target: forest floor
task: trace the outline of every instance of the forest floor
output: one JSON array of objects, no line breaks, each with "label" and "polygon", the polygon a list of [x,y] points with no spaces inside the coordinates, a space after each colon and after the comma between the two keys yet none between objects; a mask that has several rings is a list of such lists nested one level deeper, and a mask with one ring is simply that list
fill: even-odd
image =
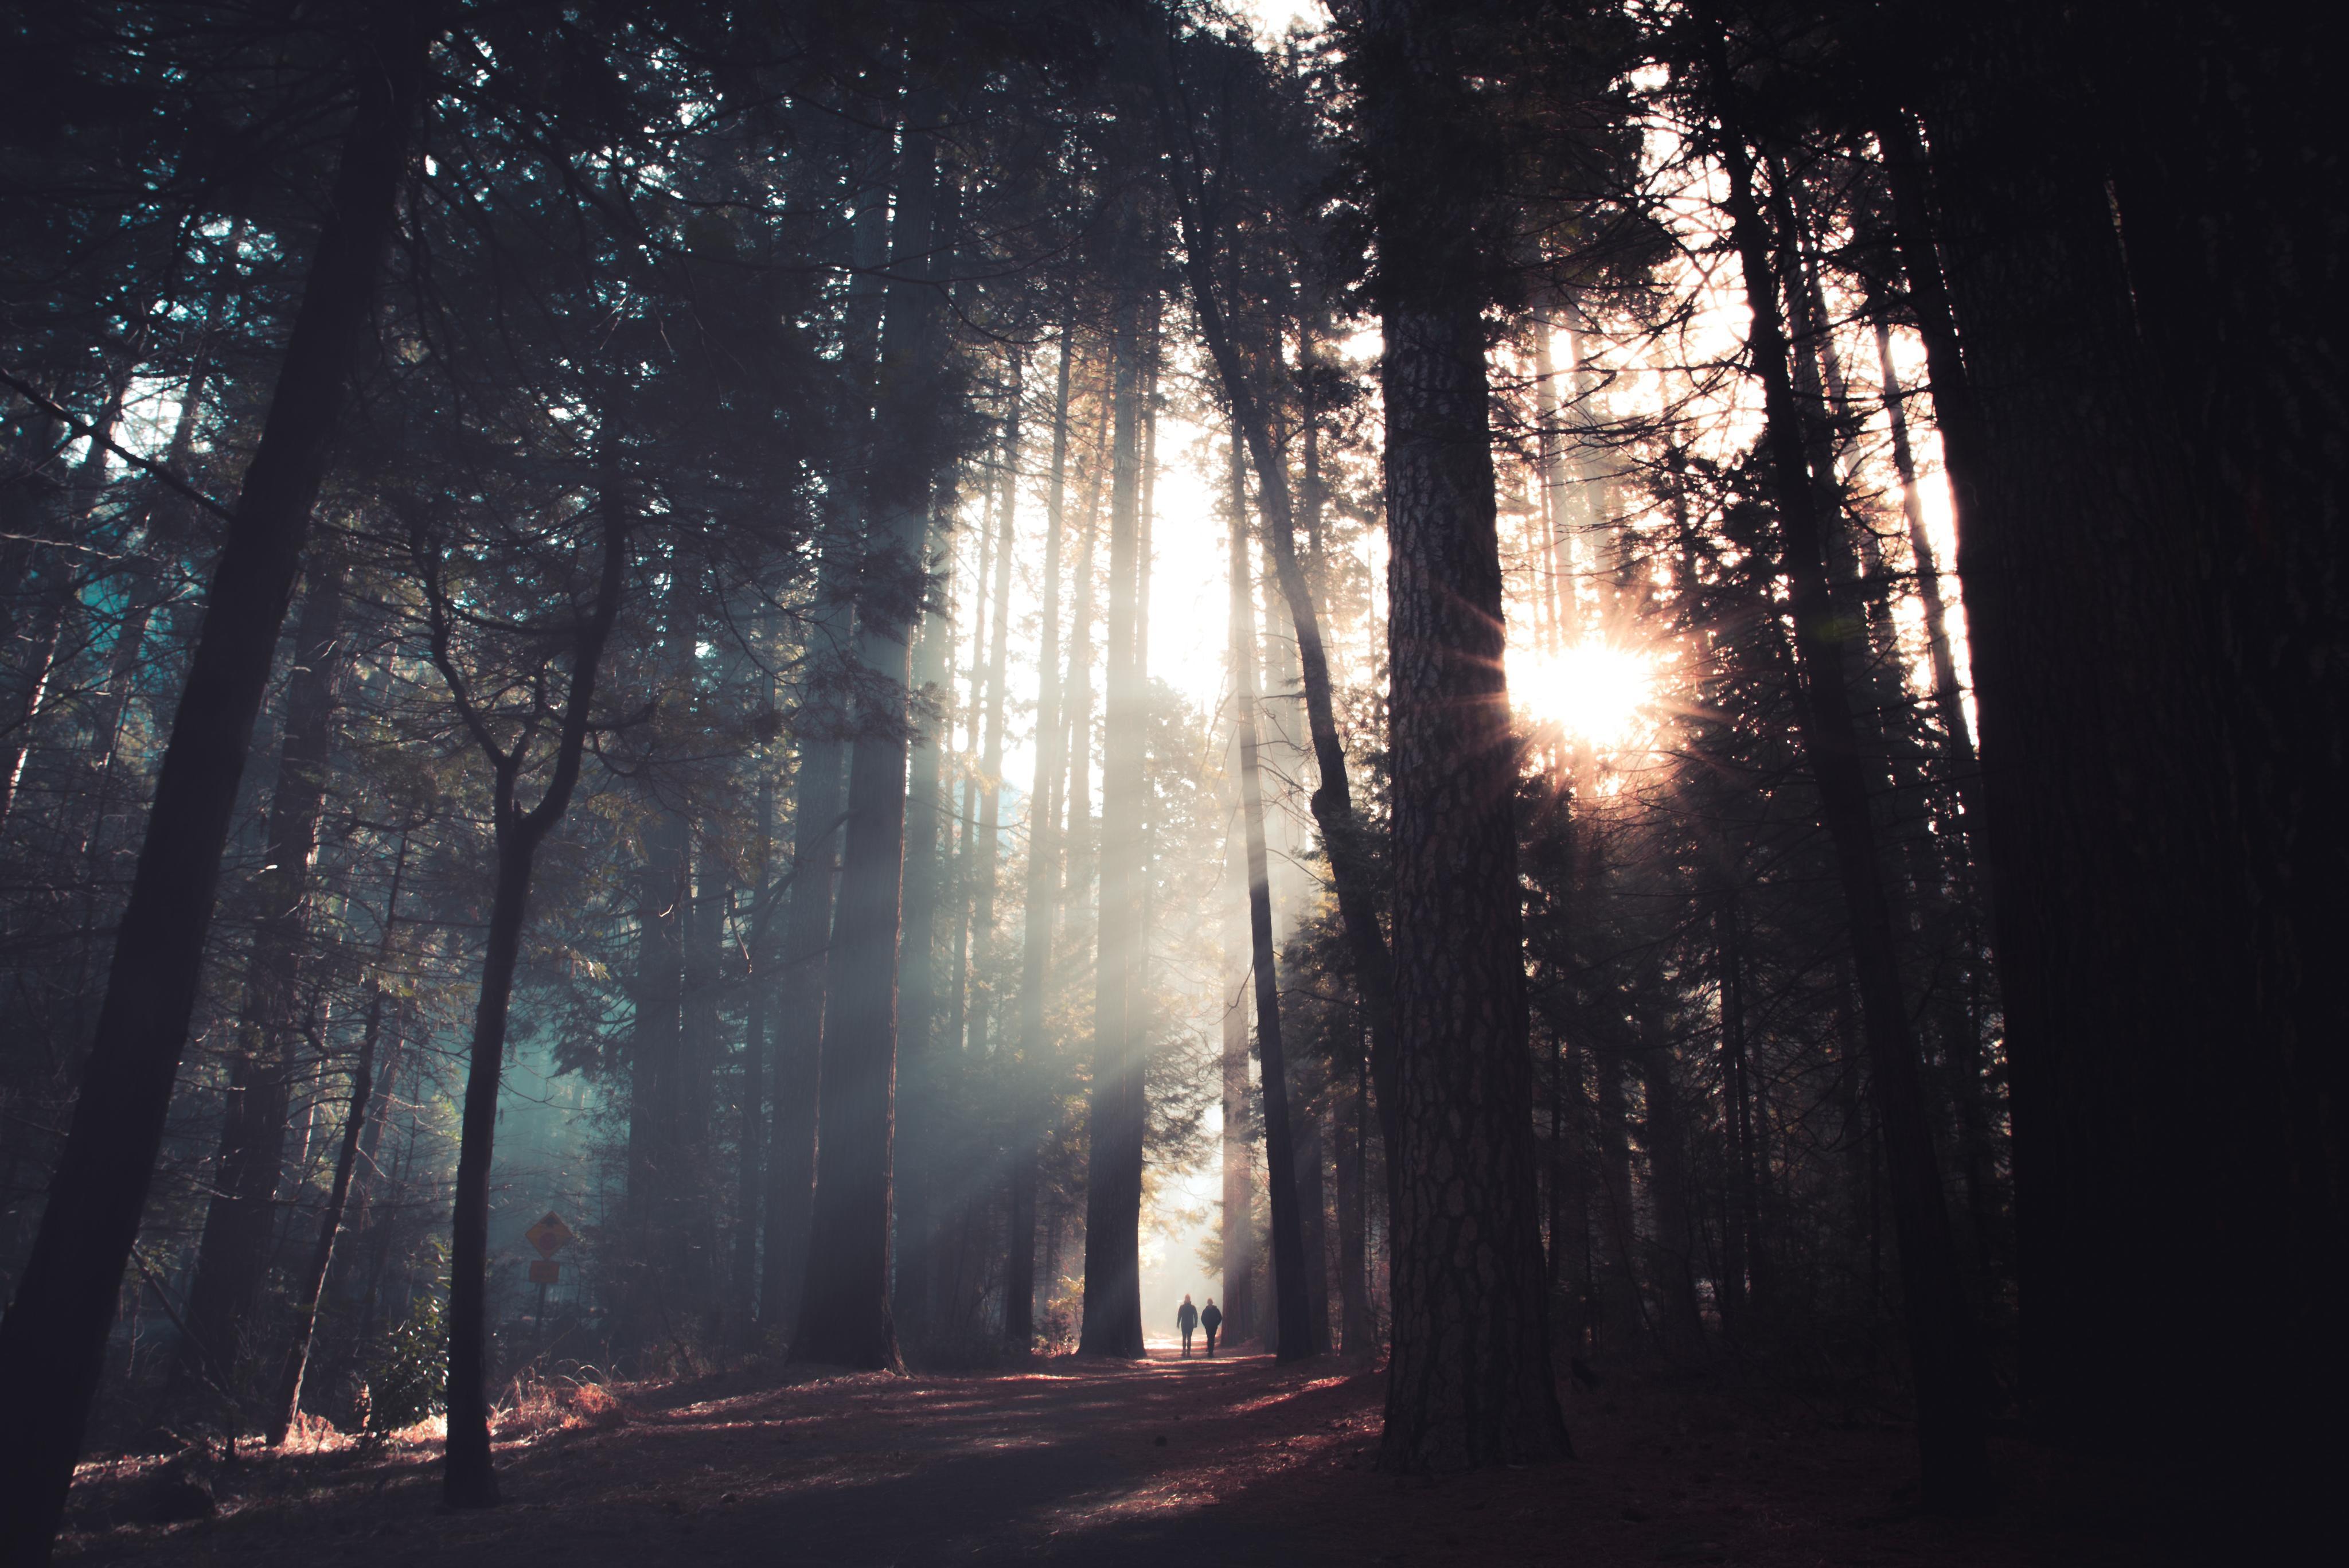
[{"label": "forest floor", "polygon": [[[85,1466],[58,1560],[78,1564],[556,1564],[579,1568],[706,1561],[861,1565],[1014,1563],[1219,1565],[1520,1563],[1898,1564],[1973,1568],[2147,1561],[2145,1523],[2067,1511],[2063,1465],[2015,1438],[1998,1439],[2005,1505],[1992,1516],[1956,1523],[1919,1515],[1911,1503],[1912,1447],[1901,1427],[1849,1425],[1697,1379],[1619,1378],[1568,1401],[1576,1461],[1432,1480],[1388,1478],[1372,1470],[1384,1378],[1329,1361],[1290,1369],[1254,1354],[1185,1361],[1156,1349],[1139,1365],[1049,1359],[1022,1371],[964,1375],[719,1376],[688,1383],[622,1385],[571,1421],[500,1441],[502,1508],[453,1514],[439,1507],[438,1443],[259,1456],[159,1475],[152,1462]],[[217,1514],[176,1525],[145,1522],[163,1488],[210,1489]]]}]

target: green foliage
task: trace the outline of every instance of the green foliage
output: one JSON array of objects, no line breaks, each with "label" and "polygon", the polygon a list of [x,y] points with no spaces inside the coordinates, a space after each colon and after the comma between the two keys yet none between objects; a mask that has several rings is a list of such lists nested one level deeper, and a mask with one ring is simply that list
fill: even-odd
[{"label": "green foliage", "polygon": [[367,1427],[377,1434],[397,1431],[441,1412],[444,1408],[449,1338],[443,1287],[448,1253],[447,1241],[435,1240],[433,1280],[413,1296],[406,1318],[392,1329],[376,1355],[368,1362],[366,1381]]}]

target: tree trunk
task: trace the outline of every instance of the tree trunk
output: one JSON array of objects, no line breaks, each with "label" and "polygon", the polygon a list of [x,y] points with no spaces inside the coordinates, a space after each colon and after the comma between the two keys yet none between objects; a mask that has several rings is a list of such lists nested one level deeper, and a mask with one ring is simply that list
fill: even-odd
[{"label": "tree trunk", "polygon": [[1071,313],[1063,312],[1061,327],[1052,427],[1052,450],[1047,514],[1040,649],[1035,761],[1028,799],[1029,845],[1023,909],[1023,936],[1016,1065],[1021,1095],[1014,1111],[1010,1217],[1006,1264],[1004,1319],[1006,1341],[1022,1353],[1033,1345],[1034,1330],[1036,1140],[1041,1134],[1028,1119],[1031,1099],[1040,1111],[1040,1097],[1030,1095],[1027,1075],[1040,1073],[1049,1050],[1046,1018],[1055,917],[1057,850],[1049,799],[1060,770],[1059,622],[1072,357]]},{"label": "tree trunk", "polygon": [[[796,1330],[805,1274],[816,1159],[821,1036],[825,1008],[825,966],[833,929],[845,755],[844,667],[854,629],[857,514],[844,498],[862,479],[869,438],[830,474],[832,502],[820,547],[812,611],[807,634],[809,674],[799,693],[793,725],[799,746],[793,782],[792,882],[774,973],[778,997],[773,1116],[761,1285],[761,1328],[765,1338],[781,1339]],[[886,261],[885,191],[860,192],[854,240],[857,275],[851,285],[843,331],[851,391],[848,423],[860,431],[869,425],[882,303],[878,275]]]},{"label": "tree trunk", "polygon": [[1194,127],[1179,112],[1172,67],[1163,51],[1158,55],[1157,105],[1162,138],[1174,156],[1186,272],[1198,325],[1213,357],[1237,428],[1244,436],[1258,483],[1264,541],[1297,632],[1301,680],[1319,778],[1310,805],[1323,840],[1357,984],[1371,1027],[1372,1075],[1378,1080],[1382,1130],[1392,1149],[1395,1039],[1392,961],[1379,919],[1371,852],[1354,812],[1347,763],[1335,723],[1333,691],[1319,611],[1295,547],[1294,508],[1286,460],[1223,306],[1213,267],[1224,238],[1210,230]]},{"label": "tree trunk", "polygon": [[1283,1362],[1307,1359],[1318,1353],[1326,1335],[1326,1312],[1321,1334],[1314,1333],[1307,1265],[1307,1228],[1300,1202],[1301,1157],[1288,1085],[1288,1066],[1281,1023],[1257,725],[1257,642],[1239,439],[1236,431],[1233,448],[1233,519],[1230,544],[1230,648],[1246,861],[1250,961],[1261,1071],[1268,1192],[1272,1223],[1272,1255],[1278,1356]]},{"label": "tree trunk", "polygon": [[[953,734],[950,716],[941,733],[916,731],[909,763],[901,966],[899,1116],[910,1132],[895,1174],[896,1211],[893,1305],[901,1336],[917,1341],[932,1334],[936,1243],[947,1220],[937,1209],[942,1173],[935,1157],[947,1092],[943,1079],[959,1055],[960,886],[950,906],[957,911],[956,994],[944,1033],[939,1029],[938,917],[951,867],[944,803],[951,798],[942,765]],[[916,691],[950,696],[955,635],[951,616],[939,608],[953,602],[953,485],[941,483],[932,497],[925,560],[941,572],[922,616],[915,673]]]},{"label": "tree trunk", "polygon": [[1553,324],[1548,311],[1537,310],[1532,325],[1536,353],[1537,441],[1537,474],[1542,495],[1541,519],[1544,534],[1540,557],[1548,576],[1547,593],[1555,648],[1575,647],[1580,640],[1576,540],[1569,518],[1571,501],[1562,453],[1561,404],[1552,348]]},{"label": "tree trunk", "polygon": [[1760,1178],[1746,1015],[1742,936],[1738,903],[1725,884],[1716,901],[1714,918],[1725,1094],[1724,1116],[1733,1202],[1727,1245],[1729,1295],[1741,1327],[1747,1319],[1766,1319],[1773,1306],[1760,1216]]},{"label": "tree trunk", "polygon": [[1419,0],[1368,0],[1358,37],[1372,207],[1380,250],[1388,513],[1394,900],[1391,1214],[1393,1342],[1381,1466],[1392,1471],[1453,1469],[1558,1458],[1570,1452],[1552,1372],[1534,1168],[1531,1077],[1514,797],[1517,763],[1502,670],[1504,634],[1483,321],[1493,195],[1481,187],[1491,161],[1475,143],[1486,108],[1466,98],[1450,14]]},{"label": "tree trunk", "polygon": [[244,1358],[247,1326],[262,1289],[275,1223],[296,1022],[295,994],[306,937],[310,883],[334,739],[335,690],[348,654],[342,637],[346,594],[339,566],[321,564],[297,621],[293,673],[286,686],[280,757],[258,885],[260,912],[248,961],[246,992],[216,1176],[186,1306],[187,1354],[212,1363],[213,1377],[223,1377]]},{"label": "tree trunk", "polygon": [[1355,1057],[1347,1068],[1335,1155],[1339,1239],[1340,1339],[1344,1355],[1360,1360],[1376,1355],[1377,1338],[1370,1298],[1367,1257],[1368,1192],[1366,1185],[1368,1060],[1366,1040],[1357,1037]]},{"label": "tree trunk", "polygon": [[685,1280],[679,1249],[688,1206],[680,1111],[685,975],[685,908],[690,897],[687,825],[680,815],[651,797],[644,833],[638,877],[637,966],[631,990],[634,1016],[629,1045],[630,1096],[626,1201],[629,1235],[628,1276],[614,1335],[616,1355],[633,1367],[636,1355],[659,1339],[657,1326]]},{"label": "tree trunk", "polygon": [[[940,434],[934,395],[944,345],[939,306],[927,277],[939,233],[946,182],[930,133],[908,129],[893,244],[895,275],[888,287],[876,424],[895,444],[888,462],[875,461],[865,480],[870,523],[857,604],[856,659],[876,705],[852,742],[838,917],[827,965],[819,1098],[822,1127],[806,1275],[792,1360],[879,1369],[901,1365],[889,1295],[897,1052],[897,978],[909,752],[906,721],[914,626],[921,607],[922,552]],[[908,114],[908,127],[925,124],[925,111]]]},{"label": "tree trunk", "polygon": [[[1885,1138],[1903,1279],[1903,1307],[1919,1406],[1919,1442],[1927,1504],[1945,1511],[1980,1507],[1987,1496],[1981,1369],[1970,1309],[1962,1293],[1899,967],[1825,558],[1820,481],[1811,471],[1773,275],[1770,239],[1753,191],[1751,157],[1735,125],[1723,126],[1731,218],[1754,317],[1750,348],[1764,389],[1797,662],[1799,711],[1824,825],[1833,845],[1848,922],[1878,1116]],[[1726,115],[1733,89],[1724,58],[1716,63],[1715,90]]]},{"label": "tree trunk", "polygon": [[1140,987],[1145,942],[1144,886],[1148,849],[1144,836],[1147,694],[1141,682],[1138,639],[1140,381],[1142,369],[1136,320],[1143,312],[1134,290],[1120,304],[1113,353],[1110,562],[1103,709],[1103,766],[1093,1064],[1089,1111],[1089,1160],[1081,1354],[1136,1358],[1145,1355],[1139,1293],[1139,1234],[1146,1114],[1144,1093],[1148,1030]]},{"label": "tree trunk", "polygon": [[[486,1296],[489,1186],[510,1004],[537,849],[565,811],[578,781],[600,663],[624,591],[632,527],[628,506],[615,480],[607,474],[600,500],[601,544],[596,599],[574,636],[570,678],[547,785],[538,803],[525,813],[518,805],[518,780],[529,763],[526,734],[510,750],[501,750],[468,701],[459,698],[477,743],[492,763],[492,804],[496,858],[495,880],[462,1102],[452,1231],[443,1498],[449,1508],[492,1507],[500,1498],[492,1465],[488,1423],[489,1335]],[[444,629],[435,638],[443,676],[456,694],[462,683],[446,657]],[[436,617],[445,625],[447,608],[436,604]]]},{"label": "tree trunk", "polygon": [[1004,462],[993,566],[991,644],[987,656],[987,696],[983,719],[974,907],[973,967],[978,977],[972,1016],[971,1046],[981,1051],[992,1044],[992,1003],[999,986],[996,933],[996,897],[1000,854],[999,827],[1011,583],[1020,443],[1020,362],[1013,356],[1009,410],[1005,421]]},{"label": "tree trunk", "polygon": [[1595,1039],[1592,1051],[1599,1174],[1604,1189],[1602,1223],[1607,1253],[1604,1276],[1596,1293],[1599,1327],[1618,1348],[1630,1345],[1633,1333],[1651,1328],[1640,1283],[1627,1096],[1625,1091],[1626,1059],[1617,1041]]},{"label": "tree trunk", "polygon": [[1099,527],[1102,482],[1111,464],[1109,433],[1115,367],[1112,352],[1099,398],[1092,468],[1074,577],[1076,601],[1063,695],[1069,708],[1067,739],[1062,748],[1066,766],[1060,794],[1064,826],[1061,832],[1063,884],[1058,909],[1064,923],[1082,902],[1092,877],[1094,846],[1090,793],[1093,725],[1091,659],[1097,582],[1095,549]]},{"label": "tree trunk", "polygon": [[[2349,827],[2337,805],[2349,787],[2348,608],[2340,515],[2344,341],[2335,287],[2344,179],[2330,120],[2328,16],[2257,17],[2237,6],[2181,3],[2074,14],[2000,4],[1958,22],[1948,79],[1909,83],[1928,118],[1940,247],[1962,361],[1943,421],[1961,523],[2012,1096],[2026,1388],[2042,1412],[2121,1446],[2162,1449],[2182,1427],[2230,1432],[2229,1465],[2296,1496],[2319,1495],[2333,1456],[2302,1434],[2328,1420],[2349,1380],[2337,1310],[2349,1283],[2340,1246],[2349,1176],[2338,1108],[2349,1094],[2349,1002],[2326,956],[2349,946]],[[2169,1389],[2143,1376],[2149,1358],[2241,1314],[2244,1280],[2260,1282],[2259,1325],[2227,1376]],[[2206,1239],[2193,1267],[2126,1314],[2112,1311],[2109,1282],[2179,1233]]]},{"label": "tree trunk", "polygon": [[[755,1341],[758,1318],[759,1251],[765,1184],[766,1067],[769,1036],[768,1014],[772,989],[771,919],[776,780],[762,756],[757,789],[755,841],[747,953],[739,1159],[735,1199],[736,1220],[730,1304],[737,1342],[747,1346]],[[774,692],[771,681],[767,694],[768,709],[772,711]]]},{"label": "tree trunk", "polygon": [[1299,1058],[1292,1127],[1296,1133],[1301,1259],[1305,1265],[1305,1291],[1314,1353],[1325,1355],[1332,1352],[1330,1312],[1327,1165],[1330,1144],[1327,1135],[1331,1101],[1328,1092],[1327,1064],[1309,1054]]},{"label": "tree trunk", "polygon": [[[378,1044],[384,1009],[384,992],[379,976],[370,985],[367,1012],[352,1075],[351,1092],[330,1190],[307,1270],[297,1283],[294,1296],[295,1324],[267,1425],[267,1441],[281,1446],[297,1417],[318,1304],[332,1262],[369,1118]],[[409,846],[409,835],[403,832],[391,875],[377,961],[378,971],[388,961],[396,924],[398,897]]]},{"label": "tree trunk", "polygon": [[1704,1348],[1704,1331],[1696,1282],[1700,1253],[1693,1187],[1689,1171],[1688,1134],[1670,1048],[1650,1045],[1640,1054],[1646,1112],[1641,1141],[1648,1155],[1655,1220],[1651,1273],[1661,1299],[1662,1338],[1669,1353],[1678,1356],[1700,1355]]},{"label": "tree trunk", "polygon": [[381,31],[361,73],[360,105],[344,138],[340,168],[258,446],[229,528],[166,749],[82,1086],[36,1237],[0,1334],[0,1406],[47,1413],[42,1420],[11,1422],[0,1438],[0,1557],[47,1562],[100,1373],[119,1279],[138,1229],[191,1012],[219,868],[244,763],[326,461],[392,225],[429,43],[429,18],[402,7],[378,7]]},{"label": "tree trunk", "polygon": [[[1255,1311],[1256,1231],[1254,1222],[1255,1147],[1249,1127],[1252,1108],[1248,1017],[1251,975],[1249,912],[1251,906],[1244,828],[1234,842],[1227,842],[1226,915],[1223,935],[1221,1062],[1222,1168],[1221,1241],[1225,1295],[1223,1334],[1227,1344],[1252,1340],[1258,1332]],[[1237,784],[1240,765],[1237,724],[1227,753],[1229,774]]]},{"label": "tree trunk", "polygon": [[719,1061],[719,1003],[725,918],[731,900],[730,869],[703,835],[708,817],[702,815],[693,827],[692,890],[687,911],[680,1042],[682,1075],[678,1143],[686,1208],[679,1217],[679,1238],[684,1264],[682,1294],[695,1322],[714,1332],[723,1313],[716,1219],[720,1202],[716,1116]]}]

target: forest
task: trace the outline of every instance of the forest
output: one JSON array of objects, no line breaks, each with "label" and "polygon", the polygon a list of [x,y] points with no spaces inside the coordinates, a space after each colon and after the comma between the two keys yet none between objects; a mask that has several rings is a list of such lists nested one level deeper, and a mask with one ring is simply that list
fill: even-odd
[{"label": "forest", "polygon": [[2349,1002],[2349,578],[2343,151],[2317,18],[2230,0],[1904,6],[1874,0],[5,0],[0,80],[0,1563],[726,1558],[827,1563],[2219,1563],[2320,1510],[2341,1477]]}]

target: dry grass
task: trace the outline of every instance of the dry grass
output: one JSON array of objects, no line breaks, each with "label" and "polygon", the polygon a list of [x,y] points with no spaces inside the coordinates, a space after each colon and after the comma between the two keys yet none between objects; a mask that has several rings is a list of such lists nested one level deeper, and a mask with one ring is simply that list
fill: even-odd
[{"label": "dry grass", "polygon": [[585,1371],[578,1376],[526,1374],[517,1377],[510,1388],[508,1400],[492,1413],[492,1430],[499,1438],[526,1438],[565,1430],[608,1430],[625,1425],[631,1417],[626,1404],[593,1373]]}]

